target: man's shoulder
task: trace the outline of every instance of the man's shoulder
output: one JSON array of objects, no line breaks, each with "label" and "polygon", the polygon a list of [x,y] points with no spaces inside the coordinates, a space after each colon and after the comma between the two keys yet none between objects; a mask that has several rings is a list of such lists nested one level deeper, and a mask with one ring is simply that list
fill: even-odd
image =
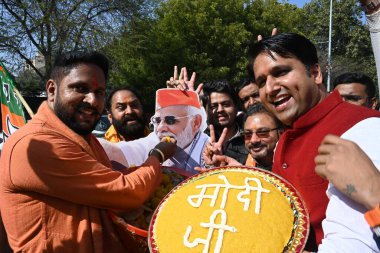
[{"label": "man's shoulder", "polygon": [[67,139],[71,138],[65,138],[64,134],[50,127],[45,125],[44,123],[28,122],[27,124],[16,131],[8,138],[6,140],[4,144],[3,149],[4,150],[8,148],[13,147],[16,145],[25,145],[26,149],[31,141],[39,141],[42,143],[50,143],[56,142],[60,140]]}]

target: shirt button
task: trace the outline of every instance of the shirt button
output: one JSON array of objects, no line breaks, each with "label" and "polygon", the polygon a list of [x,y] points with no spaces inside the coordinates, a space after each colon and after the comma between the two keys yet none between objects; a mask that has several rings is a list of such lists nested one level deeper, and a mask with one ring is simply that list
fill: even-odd
[{"label": "shirt button", "polygon": [[288,166],[287,163],[283,163],[282,166],[283,169],[287,169]]}]

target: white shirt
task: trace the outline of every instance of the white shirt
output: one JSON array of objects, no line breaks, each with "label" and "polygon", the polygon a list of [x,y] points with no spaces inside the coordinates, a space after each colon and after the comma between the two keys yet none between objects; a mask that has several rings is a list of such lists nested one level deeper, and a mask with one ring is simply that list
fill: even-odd
[{"label": "white shirt", "polygon": [[[327,192],[329,197],[329,201],[326,212],[326,217],[322,224],[325,237],[319,247],[318,253],[367,253],[380,252],[373,237],[373,233],[364,218],[364,213],[367,211],[365,207],[355,202],[340,192],[330,182]],[[350,140],[358,144],[363,151],[368,155],[379,171],[380,169],[380,118],[369,118],[358,123],[341,136],[344,139]]]},{"label": "white shirt", "polygon": [[[210,137],[202,132],[198,132],[194,139],[187,148],[183,150],[178,147],[174,156],[166,161],[162,164],[163,166],[180,168],[193,173],[198,173],[194,169],[195,166],[200,167],[203,159],[202,155],[205,145],[209,138]],[[146,137],[131,141],[126,142],[124,141],[118,142],[117,145],[121,150],[125,157],[128,162],[129,166],[138,166],[145,162],[148,157],[149,151],[156,146],[159,142],[157,135],[153,132]]]}]

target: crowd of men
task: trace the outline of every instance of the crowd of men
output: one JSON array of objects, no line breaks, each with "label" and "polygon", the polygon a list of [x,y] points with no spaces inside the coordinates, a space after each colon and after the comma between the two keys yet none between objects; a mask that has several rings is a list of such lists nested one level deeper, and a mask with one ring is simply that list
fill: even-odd
[{"label": "crowd of men", "polygon": [[[165,88],[157,90],[154,114],[148,121],[144,112],[142,98],[136,90],[124,87],[105,94],[109,65],[106,56],[96,51],[79,50],[65,53],[57,57],[50,78],[46,83],[47,99],[40,107],[35,117],[8,139],[1,154],[0,183],[0,211],[5,230],[1,231],[1,242],[5,243],[5,232],[13,252],[111,252],[131,252],[107,211],[127,211],[139,207],[152,193],[160,183],[162,166],[181,168],[193,175],[214,166],[233,165],[253,166],[276,173],[294,185],[305,202],[310,216],[310,232],[304,252],[379,252],[380,231],[380,153],[380,115],[374,82],[363,73],[345,73],[335,78],[332,93],[327,93],[315,46],[304,36],[293,33],[281,33],[258,41],[250,49],[247,77],[236,88],[225,80],[208,81],[195,88],[195,72],[188,80],[186,68],[178,76],[176,67]],[[104,137],[97,139],[91,133],[105,108],[111,125]],[[363,0],[370,14],[369,2]],[[380,21],[380,10],[374,14]]]}]

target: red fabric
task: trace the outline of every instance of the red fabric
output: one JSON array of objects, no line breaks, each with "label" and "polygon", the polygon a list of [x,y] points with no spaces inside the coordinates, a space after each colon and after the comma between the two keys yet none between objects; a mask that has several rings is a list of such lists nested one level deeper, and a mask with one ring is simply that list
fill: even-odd
[{"label": "red fabric", "polygon": [[314,159],[317,154],[318,148],[323,138],[328,134],[341,135],[357,123],[364,119],[371,117],[380,117],[380,112],[360,106],[350,104],[342,101],[338,92],[334,92],[322,102],[294,122],[293,126],[285,131],[280,138],[278,145],[275,151],[274,162],[272,170],[274,172],[291,182],[299,192],[306,204],[310,217],[311,226],[315,233],[314,237],[312,232],[309,237],[309,242],[316,251],[316,245],[321,243],[323,237],[323,233],[321,223],[325,216],[328,200],[326,193],[328,181],[321,178],[315,172],[315,164]]},{"label": "red fabric", "polygon": [[201,108],[199,100],[199,98],[196,92],[192,91],[183,91],[176,89],[159,89],[156,93],[156,110],[166,107],[176,105],[188,105],[193,106],[199,109]]}]

